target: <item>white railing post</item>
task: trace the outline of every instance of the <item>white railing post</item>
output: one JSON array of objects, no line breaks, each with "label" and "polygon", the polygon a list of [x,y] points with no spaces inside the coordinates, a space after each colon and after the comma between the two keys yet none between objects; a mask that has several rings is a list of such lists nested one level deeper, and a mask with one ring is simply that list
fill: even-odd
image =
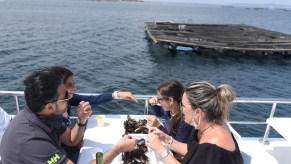
[{"label": "white railing post", "polygon": [[144,115],[148,115],[149,101],[148,99],[145,99],[145,104]]},{"label": "white railing post", "polygon": [[18,96],[14,96],[16,105],[17,114],[18,114],[20,110],[19,105]]},{"label": "white railing post", "polygon": [[[269,141],[267,139],[269,135],[270,130],[270,126],[268,123],[267,125],[263,139],[262,139],[259,141],[266,145],[270,144],[269,143]],[[269,118],[273,117],[275,112],[277,103],[273,103]]]}]

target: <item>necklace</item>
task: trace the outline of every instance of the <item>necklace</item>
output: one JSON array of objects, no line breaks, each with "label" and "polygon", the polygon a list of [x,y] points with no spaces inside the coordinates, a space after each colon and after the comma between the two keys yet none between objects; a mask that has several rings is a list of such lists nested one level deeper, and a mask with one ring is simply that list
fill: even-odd
[{"label": "necklace", "polygon": [[172,117],[176,115],[177,114],[173,114],[171,110],[170,113],[170,114]]},{"label": "necklace", "polygon": [[212,124],[206,128],[200,132],[199,130],[198,134],[200,138],[204,132],[208,129],[213,126]]},{"label": "necklace", "polygon": [[174,113],[173,115],[173,113],[170,109],[170,112],[171,118],[177,114],[180,113],[178,112],[182,110],[180,108],[179,106],[179,110],[175,115]]}]

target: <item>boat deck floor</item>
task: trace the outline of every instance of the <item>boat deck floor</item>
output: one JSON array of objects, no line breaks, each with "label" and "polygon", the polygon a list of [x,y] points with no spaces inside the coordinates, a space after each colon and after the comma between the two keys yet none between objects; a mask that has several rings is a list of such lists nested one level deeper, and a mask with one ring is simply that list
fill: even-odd
[{"label": "boat deck floor", "polygon": [[266,145],[261,143],[258,138],[246,137],[241,137],[243,138],[239,141],[238,141],[240,149],[244,159],[244,163],[247,164],[262,164],[262,160],[269,164],[289,164],[291,160],[291,156],[286,154],[291,154],[291,143],[282,138],[268,138],[269,144]]}]

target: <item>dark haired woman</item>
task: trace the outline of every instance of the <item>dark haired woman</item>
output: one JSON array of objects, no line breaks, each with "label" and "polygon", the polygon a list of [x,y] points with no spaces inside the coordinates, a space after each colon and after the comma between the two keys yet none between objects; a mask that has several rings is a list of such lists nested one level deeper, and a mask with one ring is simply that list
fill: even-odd
[{"label": "dark haired woman", "polygon": [[[152,107],[152,111],[154,112],[155,116],[152,115],[148,116],[148,125],[152,127],[157,127],[165,133],[169,135],[174,139],[180,142],[185,143],[187,142],[189,136],[194,128],[190,125],[185,122],[182,116],[182,112],[180,108],[181,101],[184,90],[183,85],[179,81],[175,80],[166,80],[159,84],[157,88],[157,97],[152,97],[149,101]],[[161,117],[165,119],[163,126],[158,120],[158,119],[154,116]],[[181,160],[181,156],[175,153],[174,154],[176,159]]]}]

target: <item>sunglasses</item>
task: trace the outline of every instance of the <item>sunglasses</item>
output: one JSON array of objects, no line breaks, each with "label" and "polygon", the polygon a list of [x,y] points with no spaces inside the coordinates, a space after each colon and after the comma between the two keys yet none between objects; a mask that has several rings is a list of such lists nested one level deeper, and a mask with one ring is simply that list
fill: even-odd
[{"label": "sunglasses", "polygon": [[50,101],[50,103],[60,101],[69,101],[73,96],[73,94],[71,94],[66,91],[65,98],[66,99],[58,99]]},{"label": "sunglasses", "polygon": [[168,97],[164,97],[162,98],[157,98],[157,102],[160,103],[161,103],[161,101],[170,99]]}]

